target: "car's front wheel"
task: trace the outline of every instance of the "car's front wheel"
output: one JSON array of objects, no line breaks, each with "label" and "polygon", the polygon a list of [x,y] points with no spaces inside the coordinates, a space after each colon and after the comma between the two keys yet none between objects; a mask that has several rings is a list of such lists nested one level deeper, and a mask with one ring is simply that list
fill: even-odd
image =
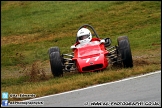
[{"label": "car's front wheel", "polygon": [[129,67],[133,67],[133,63],[131,50],[128,38],[127,36],[120,36],[120,38],[119,36],[117,40],[118,44],[118,48],[120,55],[121,53],[121,58],[123,62],[124,67],[128,68]]},{"label": "car's front wheel", "polygon": [[64,76],[63,75],[63,65],[61,56],[59,51],[53,51],[49,54],[50,62],[51,70],[54,77]]},{"label": "car's front wheel", "polygon": [[51,54],[53,52],[60,52],[60,51],[59,47],[55,46],[56,47],[51,47],[49,50],[49,54]]}]

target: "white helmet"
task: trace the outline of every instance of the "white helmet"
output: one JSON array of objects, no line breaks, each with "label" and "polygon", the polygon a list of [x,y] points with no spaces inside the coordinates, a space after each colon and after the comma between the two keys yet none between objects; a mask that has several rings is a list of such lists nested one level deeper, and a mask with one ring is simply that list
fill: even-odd
[{"label": "white helmet", "polygon": [[90,42],[92,38],[92,36],[90,30],[89,30],[86,28],[81,28],[77,33],[77,37],[79,42],[81,43],[79,44],[85,44]]}]

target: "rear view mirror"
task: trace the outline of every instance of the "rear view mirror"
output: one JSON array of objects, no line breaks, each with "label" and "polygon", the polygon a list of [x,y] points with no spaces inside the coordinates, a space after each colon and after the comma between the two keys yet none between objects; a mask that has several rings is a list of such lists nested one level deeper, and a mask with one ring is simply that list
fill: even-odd
[{"label": "rear view mirror", "polygon": [[104,43],[105,47],[107,47],[111,45],[111,40],[112,39],[108,38],[103,39],[105,40],[105,45]]}]

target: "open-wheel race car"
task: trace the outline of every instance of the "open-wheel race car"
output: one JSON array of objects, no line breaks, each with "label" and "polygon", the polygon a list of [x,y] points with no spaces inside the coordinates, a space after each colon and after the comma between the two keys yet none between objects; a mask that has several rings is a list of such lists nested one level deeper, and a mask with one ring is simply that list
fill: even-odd
[{"label": "open-wheel race car", "polygon": [[[108,64],[116,65],[120,65],[124,67],[125,68],[133,67],[133,63],[131,50],[129,41],[127,36],[118,36],[117,41],[118,45],[112,46],[111,45],[111,39],[109,38],[100,39],[94,28],[91,25],[87,24],[83,24],[78,30],[76,38],[76,43],[70,47],[72,51],[70,54],[61,54],[60,50],[58,46],[50,47],[48,53],[49,51],[49,57],[50,61],[51,71],[54,77],[63,76],[63,72],[68,72],[75,71],[80,73],[89,72],[101,71],[105,69],[110,65]],[[93,34],[90,34],[92,30]]]}]

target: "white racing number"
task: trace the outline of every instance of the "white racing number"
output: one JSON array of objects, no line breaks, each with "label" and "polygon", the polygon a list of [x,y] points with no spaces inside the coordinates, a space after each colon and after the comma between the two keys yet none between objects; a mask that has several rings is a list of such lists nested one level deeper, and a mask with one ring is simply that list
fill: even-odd
[{"label": "white racing number", "polygon": [[96,59],[94,60],[97,61],[99,57],[100,56],[94,57],[92,57]]},{"label": "white racing number", "polygon": [[[86,61],[87,64],[90,60],[90,58],[85,58],[87,59],[82,59]],[[98,55],[97,57],[91,57],[96,59],[93,61],[97,61],[99,57]]]},{"label": "white racing number", "polygon": [[82,59],[87,61],[85,62],[88,63],[90,59],[91,58],[86,58],[88,59]]}]

